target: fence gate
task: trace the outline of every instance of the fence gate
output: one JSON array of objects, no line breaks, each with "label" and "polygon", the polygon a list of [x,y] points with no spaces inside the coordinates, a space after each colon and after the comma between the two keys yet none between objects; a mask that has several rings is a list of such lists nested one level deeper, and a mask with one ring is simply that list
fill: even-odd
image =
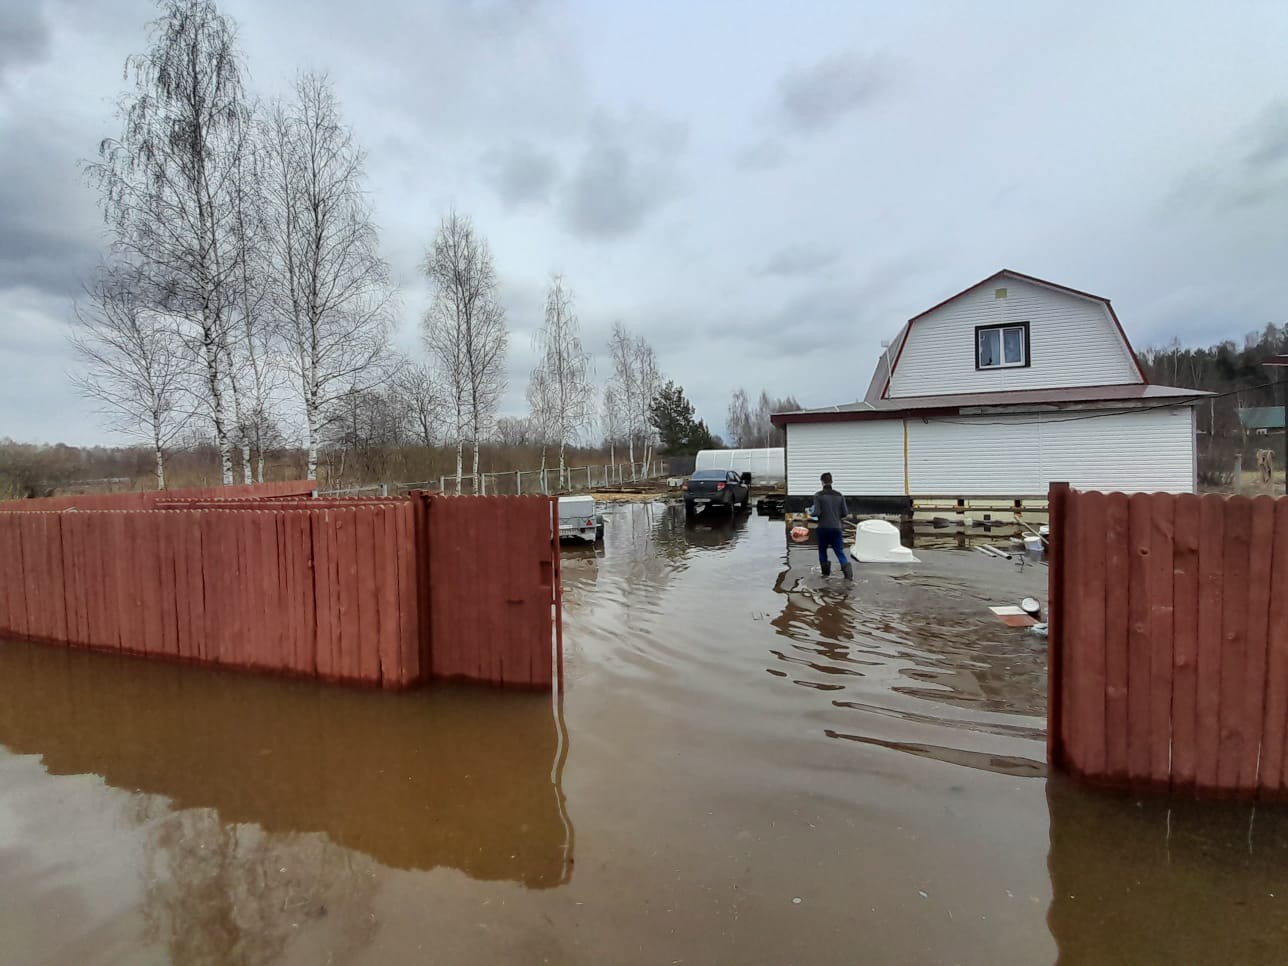
[{"label": "fence gate", "polygon": [[556,631],[559,558],[555,501],[546,496],[452,497],[428,496],[431,669],[434,677],[463,677],[500,685],[528,688],[547,688],[553,684],[556,659],[552,661],[552,636]]}]

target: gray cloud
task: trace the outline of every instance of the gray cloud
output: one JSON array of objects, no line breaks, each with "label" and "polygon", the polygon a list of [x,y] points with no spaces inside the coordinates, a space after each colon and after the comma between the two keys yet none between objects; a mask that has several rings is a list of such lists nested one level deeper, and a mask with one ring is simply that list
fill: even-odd
[{"label": "gray cloud", "polygon": [[514,142],[503,149],[491,152],[484,158],[485,177],[506,205],[512,207],[528,204],[543,204],[549,201],[558,176],[558,170],[554,158],[525,142]]},{"label": "gray cloud", "polygon": [[9,70],[21,65],[39,62],[49,55],[50,49],[51,33],[41,4],[19,1],[0,4],[0,85]]},{"label": "gray cloud", "polygon": [[824,270],[836,261],[840,255],[840,251],[809,243],[800,243],[787,246],[775,252],[758,270],[760,275],[783,276],[798,276],[815,274]]},{"label": "gray cloud", "polygon": [[52,126],[45,117],[18,116],[0,125],[0,187],[0,210],[4,213],[0,239],[0,290],[22,286],[52,295],[69,296],[79,294],[81,280],[97,258],[95,225],[92,202],[75,163],[81,145],[71,136]]},{"label": "gray cloud", "polygon": [[793,70],[779,79],[777,108],[781,120],[791,129],[802,134],[816,133],[830,128],[848,114],[871,103],[877,95],[887,89],[891,73],[884,59],[847,53],[830,56],[807,68]]},{"label": "gray cloud", "polygon": [[590,238],[605,239],[620,238],[636,232],[651,213],[674,198],[678,189],[678,161],[686,146],[688,134],[686,125],[636,110],[618,118],[601,111],[591,121],[585,148],[562,202],[565,221],[575,233]]},{"label": "gray cloud", "polygon": [[735,164],[740,170],[751,171],[764,171],[780,167],[787,159],[787,152],[783,142],[774,138],[765,138],[744,147],[735,157]]},{"label": "gray cloud", "polygon": [[1277,165],[1288,159],[1288,100],[1278,100],[1267,107],[1245,136],[1248,146],[1244,159],[1246,165],[1253,168],[1259,168]]},{"label": "gray cloud", "polygon": [[1263,215],[1272,210],[1288,209],[1288,100],[1278,100],[1266,106],[1253,121],[1220,148],[1223,159],[1190,170],[1180,177],[1173,189],[1164,196],[1161,207],[1164,218],[1186,218],[1196,213],[1213,212],[1220,214],[1248,208],[1251,215]]}]

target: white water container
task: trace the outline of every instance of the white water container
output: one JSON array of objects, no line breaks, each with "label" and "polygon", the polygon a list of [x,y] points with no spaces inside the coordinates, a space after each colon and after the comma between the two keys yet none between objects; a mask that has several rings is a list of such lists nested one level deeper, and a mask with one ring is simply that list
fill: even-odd
[{"label": "white water container", "polygon": [[900,531],[889,522],[881,520],[866,520],[859,523],[856,530],[856,538],[852,550],[853,556],[862,563],[914,563],[919,562],[910,549],[900,545]]}]

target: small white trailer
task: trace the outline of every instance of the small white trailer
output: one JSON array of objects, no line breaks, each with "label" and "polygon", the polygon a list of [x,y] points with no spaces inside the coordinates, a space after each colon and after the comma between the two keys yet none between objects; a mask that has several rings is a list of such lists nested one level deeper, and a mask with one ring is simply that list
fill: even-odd
[{"label": "small white trailer", "polygon": [[604,527],[602,515],[596,512],[594,497],[589,495],[558,497],[559,539],[580,539],[587,542],[595,543],[603,540]]}]

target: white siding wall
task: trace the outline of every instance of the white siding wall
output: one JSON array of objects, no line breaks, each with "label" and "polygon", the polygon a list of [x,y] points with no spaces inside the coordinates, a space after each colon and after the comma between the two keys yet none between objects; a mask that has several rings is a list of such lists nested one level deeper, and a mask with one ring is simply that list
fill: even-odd
[{"label": "white siding wall", "polygon": [[904,493],[903,458],[903,426],[897,419],[865,422],[790,423],[787,428],[787,454],[788,492],[793,495],[814,494],[820,487],[819,477],[824,471],[833,473],[835,487],[843,493],[871,495],[898,495]]},{"label": "white siding wall", "polygon": [[1050,482],[1065,481],[1078,488],[1130,492],[1142,491],[1191,492],[1194,484],[1193,410],[1188,407],[1147,410],[1090,418],[1083,412],[1002,417],[998,416],[960,417],[949,420],[909,420],[909,473],[912,494],[971,495],[1025,495],[1046,493]]},{"label": "white siding wall", "polygon": [[[1066,481],[1078,488],[1111,491],[1192,492],[1195,483],[1193,408],[1177,406],[1086,418],[1088,411],[1004,416],[998,415],[907,421],[909,489],[913,496],[1038,495],[1046,492],[1051,482]],[[798,496],[816,491],[820,472],[831,470],[842,493],[869,496],[904,495],[903,424],[899,419],[791,425],[788,429],[788,492]]]},{"label": "white siding wall", "polygon": [[[1064,387],[1140,383],[1140,378],[1129,351],[1104,303],[1004,277],[979,286],[911,324],[908,338],[899,358],[889,396],[898,397]],[[1029,322],[1031,366],[1023,368],[976,370],[975,326]],[[1007,288],[1006,299],[994,298],[996,288]]]}]

